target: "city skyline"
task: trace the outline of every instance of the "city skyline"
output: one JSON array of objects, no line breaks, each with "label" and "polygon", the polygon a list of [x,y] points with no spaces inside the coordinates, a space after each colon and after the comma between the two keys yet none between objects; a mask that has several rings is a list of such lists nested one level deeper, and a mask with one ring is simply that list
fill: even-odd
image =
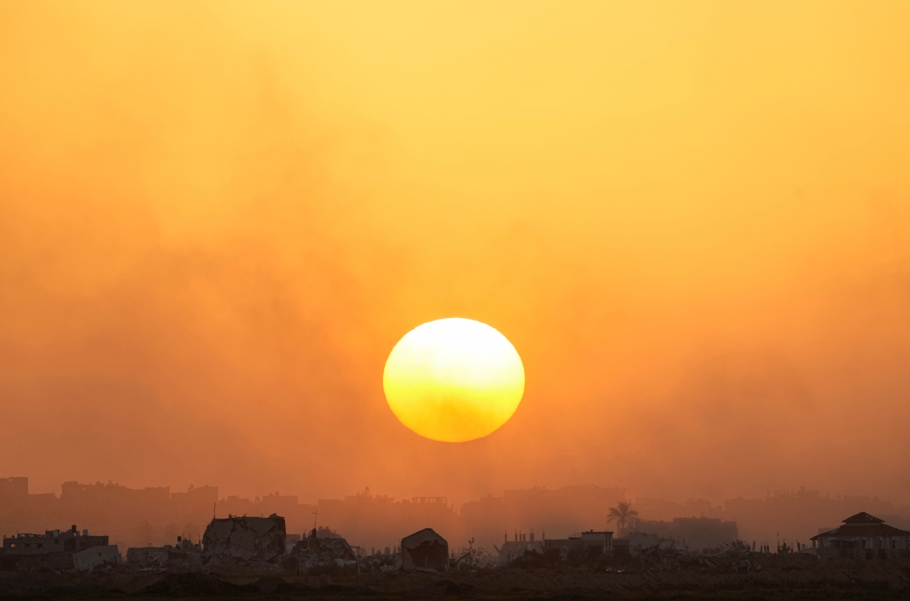
[{"label": "city skyline", "polygon": [[[0,483],[0,526],[27,525],[33,530],[53,519],[89,522],[92,530],[102,529],[122,545],[142,546],[140,530],[156,544],[166,544],[173,536],[198,537],[211,517],[280,515],[286,520],[288,533],[306,534],[315,525],[334,530],[353,544],[376,548],[394,545],[396,534],[430,523],[454,543],[462,546],[474,538],[476,547],[489,549],[515,534],[537,534],[538,540],[576,535],[585,530],[610,527],[609,512],[619,501],[631,502],[641,522],[629,530],[664,531],[679,520],[707,519],[730,525],[742,540],[773,546],[782,541],[806,545],[810,537],[833,526],[846,516],[865,511],[881,516],[893,525],[910,527],[910,505],[869,495],[833,495],[811,490],[775,491],[758,498],[732,498],[717,502],[695,498],[678,500],[632,497],[623,488],[593,485],[554,488],[538,487],[501,491],[459,503],[437,495],[396,498],[368,488],[339,498],[309,499],[272,490],[251,498],[222,493],[217,486],[198,486],[185,491],[161,487],[134,489],[112,483],[63,483],[61,495],[38,494],[23,498],[24,478],[1,478]],[[693,526],[692,536],[704,526]],[[731,542],[734,537],[715,542]]]},{"label": "city skyline", "polygon": [[[269,2],[34,2],[0,2],[0,442],[0,474],[28,474],[36,491],[53,491],[65,480],[119,482],[132,487],[210,482],[242,496],[283,489],[308,498],[336,498],[367,486],[395,497],[439,495],[464,500],[531,485],[620,484],[638,498],[757,498],[775,489],[810,489],[910,501],[910,402],[910,311],[910,180],[905,176],[910,147],[910,7],[906,3],[694,2],[690,4],[581,1],[566,7],[549,2]],[[496,400],[501,414],[475,431],[423,436],[396,416],[382,379],[393,350],[411,331],[453,317],[486,324],[509,342],[509,378],[460,374],[439,395],[420,388],[420,403],[481,398],[480,422]],[[399,369],[405,390],[420,379],[414,357]],[[435,411],[444,426],[463,418],[449,409]],[[510,392],[487,397],[477,391],[493,382]]]}]

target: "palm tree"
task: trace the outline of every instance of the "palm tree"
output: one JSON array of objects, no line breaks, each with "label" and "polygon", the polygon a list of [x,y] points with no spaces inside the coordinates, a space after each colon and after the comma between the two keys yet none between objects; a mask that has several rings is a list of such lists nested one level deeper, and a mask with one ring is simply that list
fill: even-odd
[{"label": "palm tree", "polygon": [[620,531],[623,531],[630,527],[634,526],[638,521],[638,514],[637,510],[632,510],[630,502],[620,501],[615,508],[610,508],[608,520],[608,523],[616,522]]}]

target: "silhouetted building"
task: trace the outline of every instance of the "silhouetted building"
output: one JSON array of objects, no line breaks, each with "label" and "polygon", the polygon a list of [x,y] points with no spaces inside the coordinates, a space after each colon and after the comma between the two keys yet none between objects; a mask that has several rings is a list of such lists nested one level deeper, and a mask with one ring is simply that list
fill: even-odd
[{"label": "silhouetted building", "polygon": [[206,486],[196,487],[191,485],[186,492],[170,492],[170,502],[172,510],[177,512],[184,513],[196,511],[203,509],[210,511],[213,509],[218,500],[218,488],[213,486]]},{"label": "silhouetted building", "polygon": [[266,518],[259,517],[233,516],[221,519],[213,519],[206,529],[203,538],[203,546],[204,556],[207,562],[255,561],[266,562],[275,562],[286,553],[286,526],[284,517],[273,514]]},{"label": "silhouetted building", "polygon": [[188,539],[178,536],[176,545],[152,546],[133,548],[127,550],[127,563],[134,567],[149,568],[179,567],[186,568],[197,568],[202,566],[203,553],[201,543],[195,543]]},{"label": "silhouetted building", "polygon": [[5,502],[12,500],[25,500],[28,496],[28,477],[9,477],[7,478],[0,478],[0,501]]},{"label": "silhouetted building", "polygon": [[402,564],[405,569],[422,569],[443,570],[448,567],[448,542],[431,528],[425,528],[402,539],[401,544]]},{"label": "silhouetted building", "polygon": [[81,484],[74,481],[62,483],[61,503],[70,510],[91,509],[106,505],[111,507],[117,506],[141,513],[157,512],[167,508],[170,497],[169,487],[160,487],[140,489],[132,489],[118,484],[110,483]]},{"label": "silhouetted building", "polygon": [[504,527],[509,532],[521,528],[532,528],[541,532],[577,532],[592,525],[602,524],[606,526],[607,509],[625,498],[625,490],[621,488],[579,485],[552,489],[540,487],[504,491],[502,497],[488,496],[463,504],[461,510],[464,538],[474,538],[477,544],[488,547],[500,541]]},{"label": "silhouetted building", "polygon": [[614,541],[614,547],[617,551],[630,554],[634,556],[641,552],[641,551],[661,546],[661,541],[656,534],[635,531],[615,540]]},{"label": "silhouetted building", "polygon": [[579,552],[583,552],[587,555],[601,555],[612,552],[613,548],[613,533],[610,531],[592,531],[583,532],[580,536],[573,536],[563,539],[546,539],[544,542],[545,550],[555,549],[559,550],[561,556],[564,560],[571,554]]},{"label": "silhouetted building", "polygon": [[73,554],[74,566],[76,570],[85,571],[89,571],[99,566],[121,564],[121,558],[117,545],[98,545]]},{"label": "silhouetted building", "polygon": [[713,549],[735,542],[738,538],[737,526],[736,522],[722,520],[717,518],[699,517],[693,517],[685,518],[679,517],[669,521],[654,521],[642,520],[637,523],[635,527],[636,532],[654,535],[659,540],[672,540],[678,545],[692,550]]},{"label": "silhouetted building", "polygon": [[[800,487],[797,491],[773,491],[764,498],[746,499],[742,498],[726,500],[723,519],[736,521],[740,538],[744,540],[770,542],[778,538],[789,540],[807,540],[818,533],[818,524],[831,525],[838,524],[844,517],[864,511],[887,518],[894,525],[900,514],[910,518],[910,507],[899,507],[875,496],[832,496]],[[675,515],[704,515],[712,517],[723,517],[706,513],[688,512]]]},{"label": "silhouetted building", "polygon": [[581,538],[586,548],[600,548],[603,554],[610,553],[613,549],[613,545],[612,543],[613,531],[592,531],[581,532]]},{"label": "silhouetted building", "polygon": [[[94,547],[109,547],[109,536],[90,535],[86,529],[80,533],[74,524],[70,530],[64,531],[58,530],[46,531],[43,535],[26,533],[22,533],[3,539],[3,565],[9,568],[24,568],[45,567],[51,569],[71,569],[75,567],[73,556]],[[105,558],[111,553],[107,552]]]},{"label": "silhouetted building", "polygon": [[[449,533],[457,534],[461,532],[461,519],[445,497],[415,497],[399,500],[383,495],[372,495],[367,487],[362,493],[339,499],[320,499],[317,506],[318,522],[328,526],[350,539],[356,538],[358,544],[364,547],[381,547],[394,545],[400,538],[402,532],[412,532],[430,523]],[[314,516],[310,513],[307,529],[311,528]]]},{"label": "silhouetted building", "polygon": [[62,531],[58,530],[46,531],[44,535],[21,533],[3,540],[4,552],[6,556],[46,554],[61,552],[75,553],[96,546],[109,545],[109,536],[89,535],[87,529],[80,533],[74,524],[70,530]]},{"label": "silhouetted building", "polygon": [[28,509],[29,505],[30,497],[28,493],[28,478],[24,477],[11,477],[9,478],[0,478],[0,516],[5,517],[18,514]]},{"label": "silhouetted building", "polygon": [[884,521],[865,512],[862,512],[843,520],[843,525],[836,529],[819,534],[811,538],[814,551],[821,558],[886,559],[910,557],[910,532],[886,525]]},{"label": "silhouetted building", "polygon": [[493,546],[499,556],[499,562],[504,565],[522,556],[528,552],[544,553],[545,547],[543,540],[535,540],[535,534],[532,532],[528,535],[516,531],[513,536],[513,540],[509,542],[507,533],[504,536],[504,541],[501,547]]}]

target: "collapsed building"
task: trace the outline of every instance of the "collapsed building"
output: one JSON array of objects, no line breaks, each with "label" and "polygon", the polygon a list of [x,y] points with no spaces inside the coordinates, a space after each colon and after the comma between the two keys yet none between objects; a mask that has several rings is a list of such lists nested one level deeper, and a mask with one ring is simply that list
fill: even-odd
[{"label": "collapsed building", "polygon": [[202,541],[204,559],[206,563],[260,562],[273,563],[279,561],[286,551],[286,526],[284,517],[273,514],[267,518],[261,517],[234,516],[213,519],[206,529]]},{"label": "collapsed building", "polygon": [[86,529],[80,532],[74,524],[69,531],[49,530],[43,534],[19,533],[12,537],[4,537],[2,554],[0,564],[4,569],[25,569],[44,568],[56,570],[90,570],[98,565],[120,563],[120,555],[117,546],[109,544],[109,537],[105,535],[90,535]]},{"label": "collapsed building", "polygon": [[169,546],[155,547],[150,546],[146,547],[128,548],[126,558],[126,562],[130,567],[149,568],[162,568],[167,566],[169,562]]},{"label": "collapsed building", "polygon": [[81,571],[89,571],[97,567],[108,565],[115,565],[121,563],[121,557],[117,546],[113,545],[98,545],[73,554],[74,569]]},{"label": "collapsed building", "polygon": [[313,529],[309,535],[295,544],[290,554],[296,561],[300,569],[308,569],[315,566],[337,565],[341,566],[348,565],[358,560],[352,548],[344,538],[338,537],[318,537],[316,529]]},{"label": "collapsed building", "polygon": [[448,566],[449,553],[447,541],[431,528],[425,528],[402,539],[401,544],[402,568],[410,569],[445,570]]},{"label": "collapsed building", "polygon": [[127,564],[134,567],[145,568],[178,568],[182,566],[191,568],[201,566],[202,562],[202,545],[178,536],[176,545],[167,545],[160,547],[149,547],[128,548],[127,553]]}]

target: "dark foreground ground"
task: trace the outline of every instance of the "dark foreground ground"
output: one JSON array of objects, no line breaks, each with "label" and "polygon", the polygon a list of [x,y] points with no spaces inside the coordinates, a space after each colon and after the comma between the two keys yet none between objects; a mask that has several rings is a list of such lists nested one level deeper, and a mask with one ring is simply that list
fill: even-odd
[{"label": "dark foreground ground", "polygon": [[0,598],[45,599],[157,599],[175,597],[189,599],[362,599],[366,600],[451,598],[456,599],[745,599],[809,600],[814,599],[910,599],[910,562],[880,561],[819,561],[806,556],[783,559],[765,556],[760,570],[743,570],[742,564],[717,562],[707,564],[626,566],[622,568],[597,566],[518,567],[452,571],[441,573],[360,573],[350,569],[324,570],[321,575],[255,574],[236,570],[207,573],[128,572],[125,568],[95,574],[51,573],[0,573]]}]

